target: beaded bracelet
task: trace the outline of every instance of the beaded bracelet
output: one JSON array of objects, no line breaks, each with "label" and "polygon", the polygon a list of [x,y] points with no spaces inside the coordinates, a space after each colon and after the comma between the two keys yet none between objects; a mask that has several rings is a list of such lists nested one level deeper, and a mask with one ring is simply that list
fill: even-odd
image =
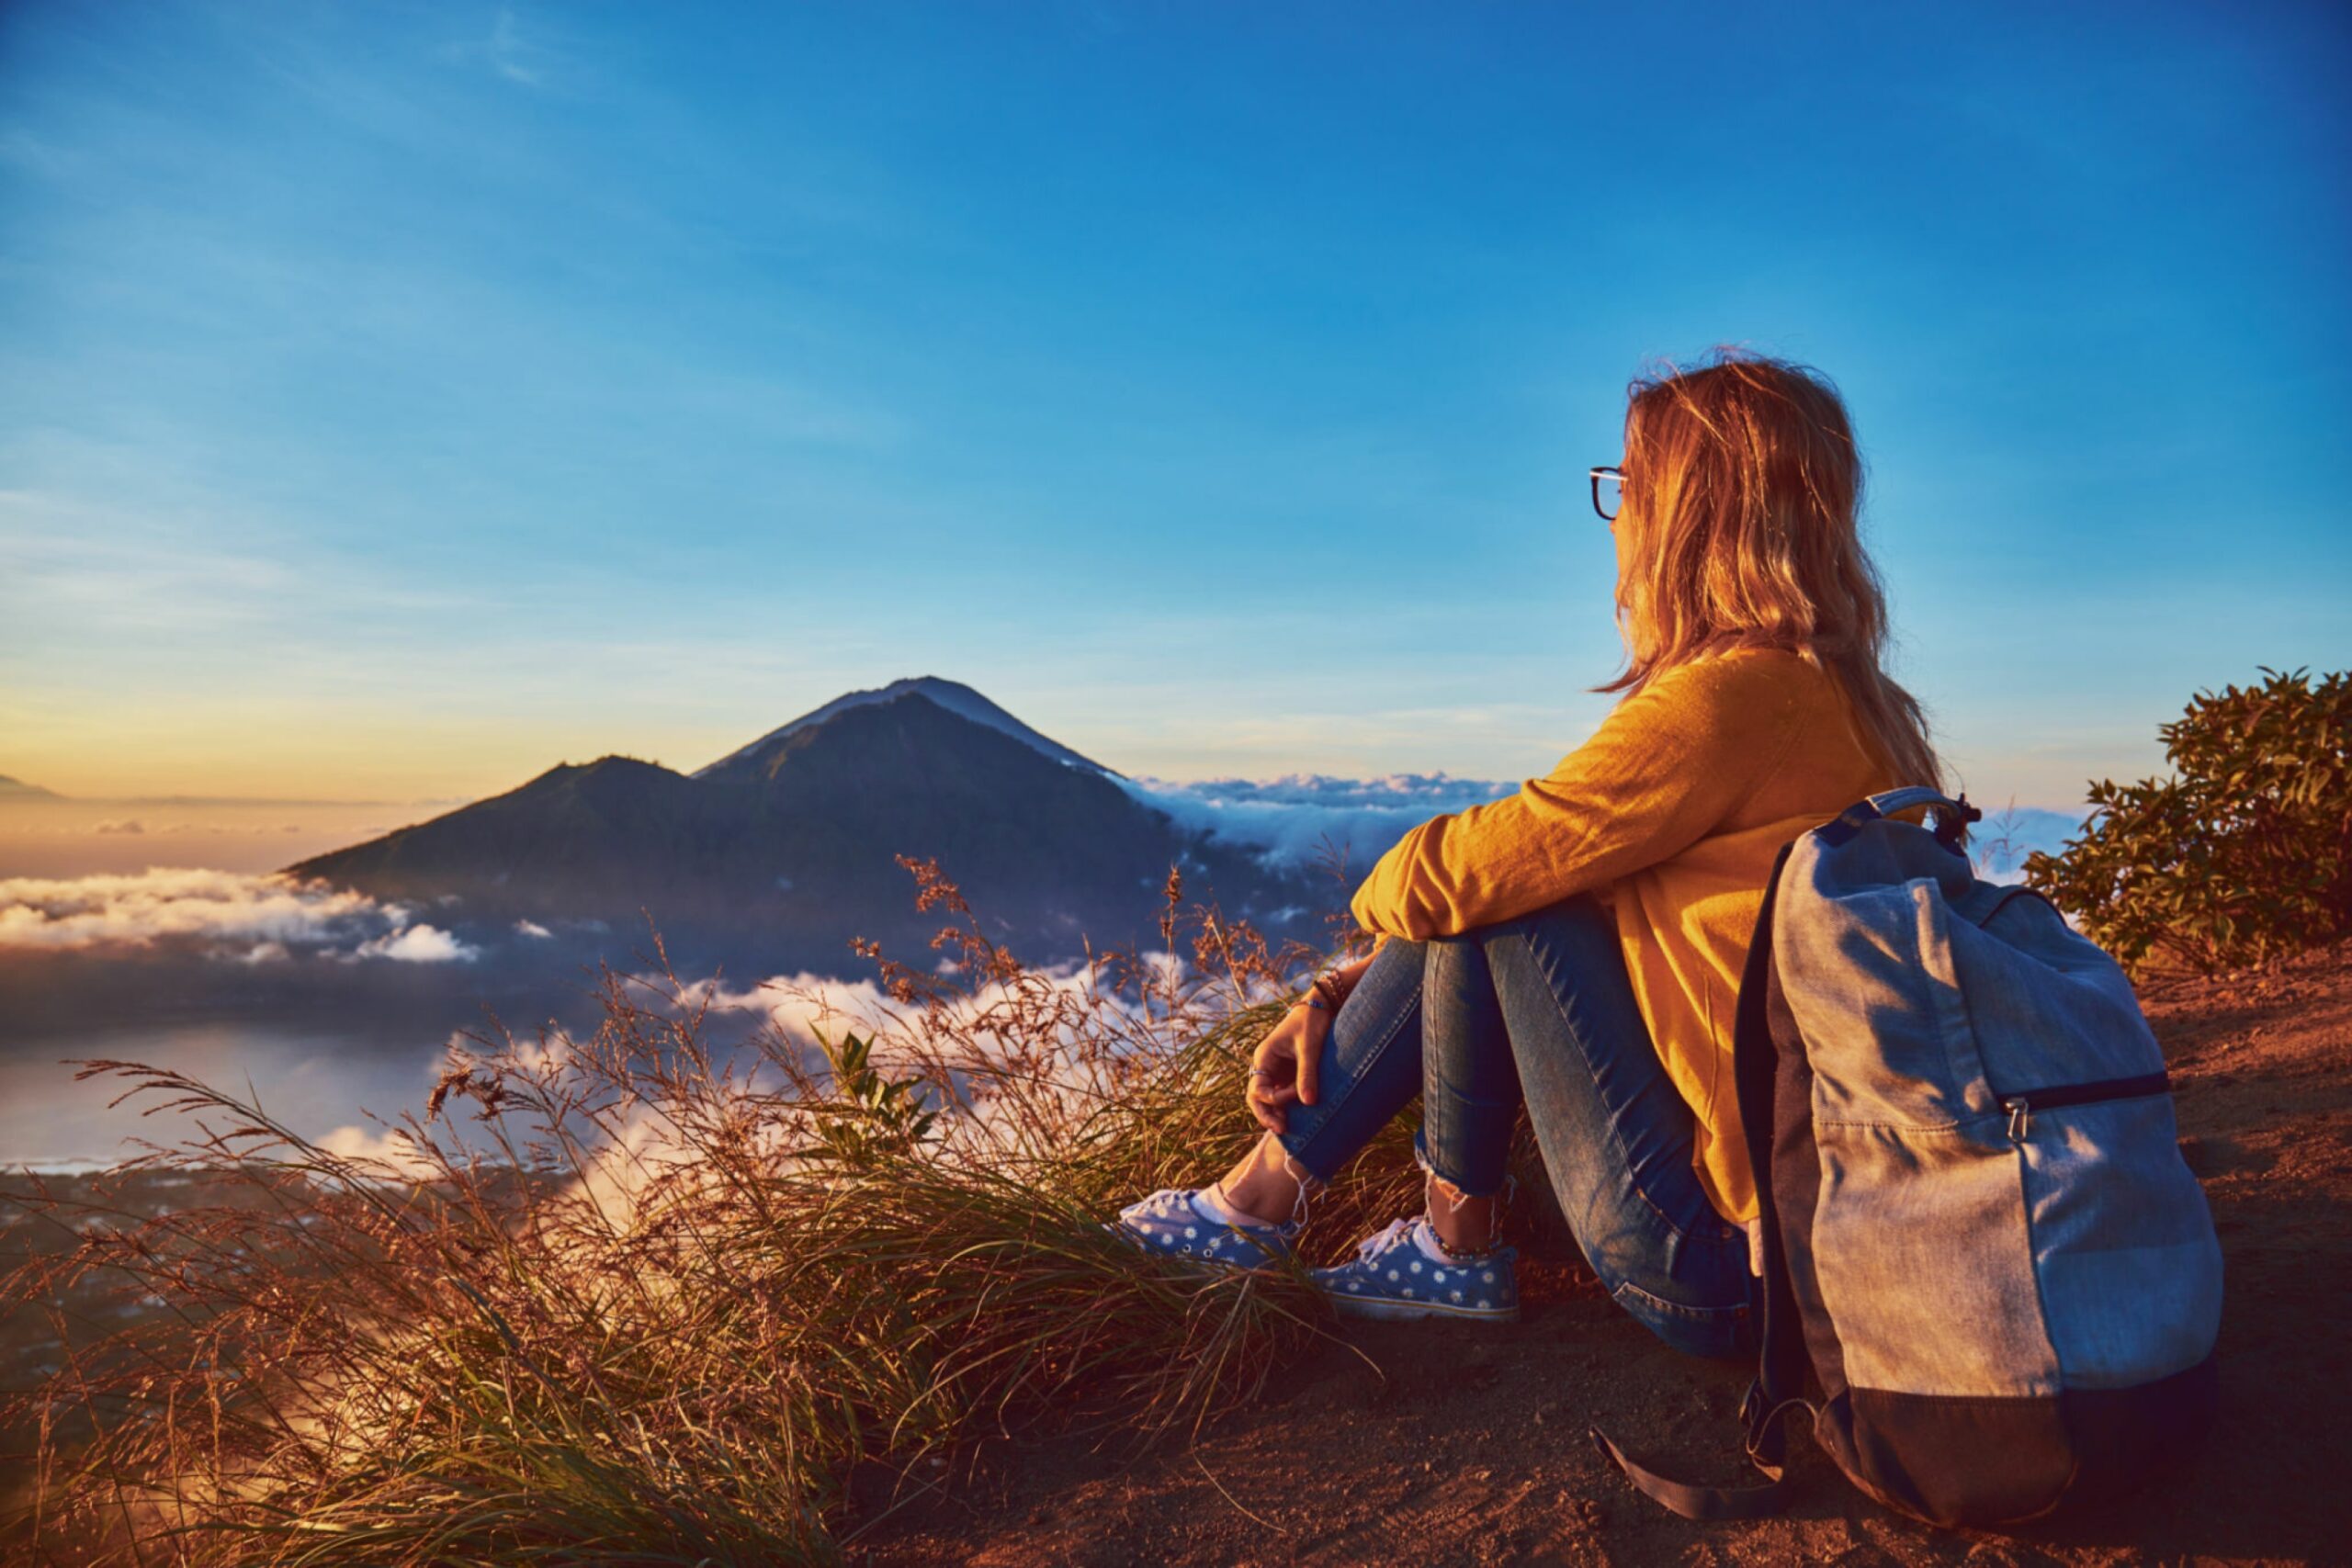
[{"label": "beaded bracelet", "polygon": [[1310,988],[1313,995],[1323,998],[1329,1010],[1337,1011],[1345,1002],[1347,992],[1333,972],[1327,971],[1317,976]]}]

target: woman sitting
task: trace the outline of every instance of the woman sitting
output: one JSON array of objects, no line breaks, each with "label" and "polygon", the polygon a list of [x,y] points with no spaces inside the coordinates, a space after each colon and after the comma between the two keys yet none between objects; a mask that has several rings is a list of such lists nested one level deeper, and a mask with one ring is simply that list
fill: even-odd
[{"label": "woman sitting", "polygon": [[1622,466],[1592,469],[1594,505],[1614,532],[1625,671],[1604,689],[1625,694],[1589,740],[1511,796],[1422,823],[1380,860],[1352,898],[1353,919],[1380,938],[1370,956],[1329,971],[1257,1048],[1248,1095],[1265,1135],[1213,1187],[1160,1191],[1122,1212],[1125,1229],[1151,1250],[1252,1265],[1288,1247],[1306,1198],[1419,1095],[1426,1209],[1361,1242],[1355,1259],[1315,1273],[1340,1312],[1359,1316],[1513,1319],[1519,1311],[1511,1250],[1496,1245],[1507,1149],[1523,1103],[1566,1223],[1613,1299],[1672,1346],[1720,1357],[1751,1352],[1756,1300],[1745,1229],[1757,1209],[1732,1077],[1736,990],[1765,886],[1781,847],[1868,794],[1941,779],[1919,706],[1883,669],[1888,636],[1883,592],[1856,530],[1861,465],[1844,405],[1826,380],[1802,367],[1741,354],[1634,384],[1625,416]]}]

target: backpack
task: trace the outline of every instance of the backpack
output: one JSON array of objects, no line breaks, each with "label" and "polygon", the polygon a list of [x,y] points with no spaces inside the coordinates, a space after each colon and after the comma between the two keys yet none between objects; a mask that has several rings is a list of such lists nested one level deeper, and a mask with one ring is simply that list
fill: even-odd
[{"label": "backpack", "polygon": [[[1592,1435],[1638,1487],[1688,1517],[1754,1517],[1779,1510],[1786,1485],[1779,1417],[1804,1408],[1817,1441],[1851,1482],[1884,1506],[1935,1525],[1999,1526],[2038,1517],[2068,1500],[2120,1491],[2193,1450],[2213,1419],[2222,1280],[2221,1252],[2201,1190],[2180,1155],[2164,1057],[2119,966],[2037,893],[1978,881],[1957,840],[1973,808],[1916,786],[1871,796],[1786,847],[1768,886],[1736,1006],[1734,1075],[1760,1205],[1764,1291],[1758,1375],[1743,1410],[1748,1455],[1768,1480],[1741,1489],[1688,1486],[1635,1465],[1596,1430]],[[1935,812],[1935,831],[1891,816],[1924,805]]]}]

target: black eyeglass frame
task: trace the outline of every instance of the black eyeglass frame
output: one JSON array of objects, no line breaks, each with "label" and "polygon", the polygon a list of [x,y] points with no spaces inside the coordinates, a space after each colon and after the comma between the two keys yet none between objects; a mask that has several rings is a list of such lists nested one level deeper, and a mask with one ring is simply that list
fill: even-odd
[{"label": "black eyeglass frame", "polygon": [[[1620,467],[1604,465],[1593,467],[1589,470],[1593,508],[1603,520],[1613,524],[1622,509],[1624,472]],[[1617,510],[1613,511],[1603,505],[1601,486],[1604,479],[1613,479],[1617,486]]]}]

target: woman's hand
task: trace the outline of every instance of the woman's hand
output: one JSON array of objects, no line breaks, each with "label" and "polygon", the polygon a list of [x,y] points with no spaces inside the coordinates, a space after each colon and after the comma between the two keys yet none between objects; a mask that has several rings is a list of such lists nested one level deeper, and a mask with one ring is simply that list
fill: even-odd
[{"label": "woman's hand", "polygon": [[1252,1115],[1262,1127],[1278,1134],[1285,1130],[1287,1106],[1294,1101],[1311,1106],[1317,1103],[1320,1051],[1331,1023],[1331,1010],[1311,999],[1304,999],[1290,1010],[1257,1047],[1250,1070],[1247,1098]]}]

